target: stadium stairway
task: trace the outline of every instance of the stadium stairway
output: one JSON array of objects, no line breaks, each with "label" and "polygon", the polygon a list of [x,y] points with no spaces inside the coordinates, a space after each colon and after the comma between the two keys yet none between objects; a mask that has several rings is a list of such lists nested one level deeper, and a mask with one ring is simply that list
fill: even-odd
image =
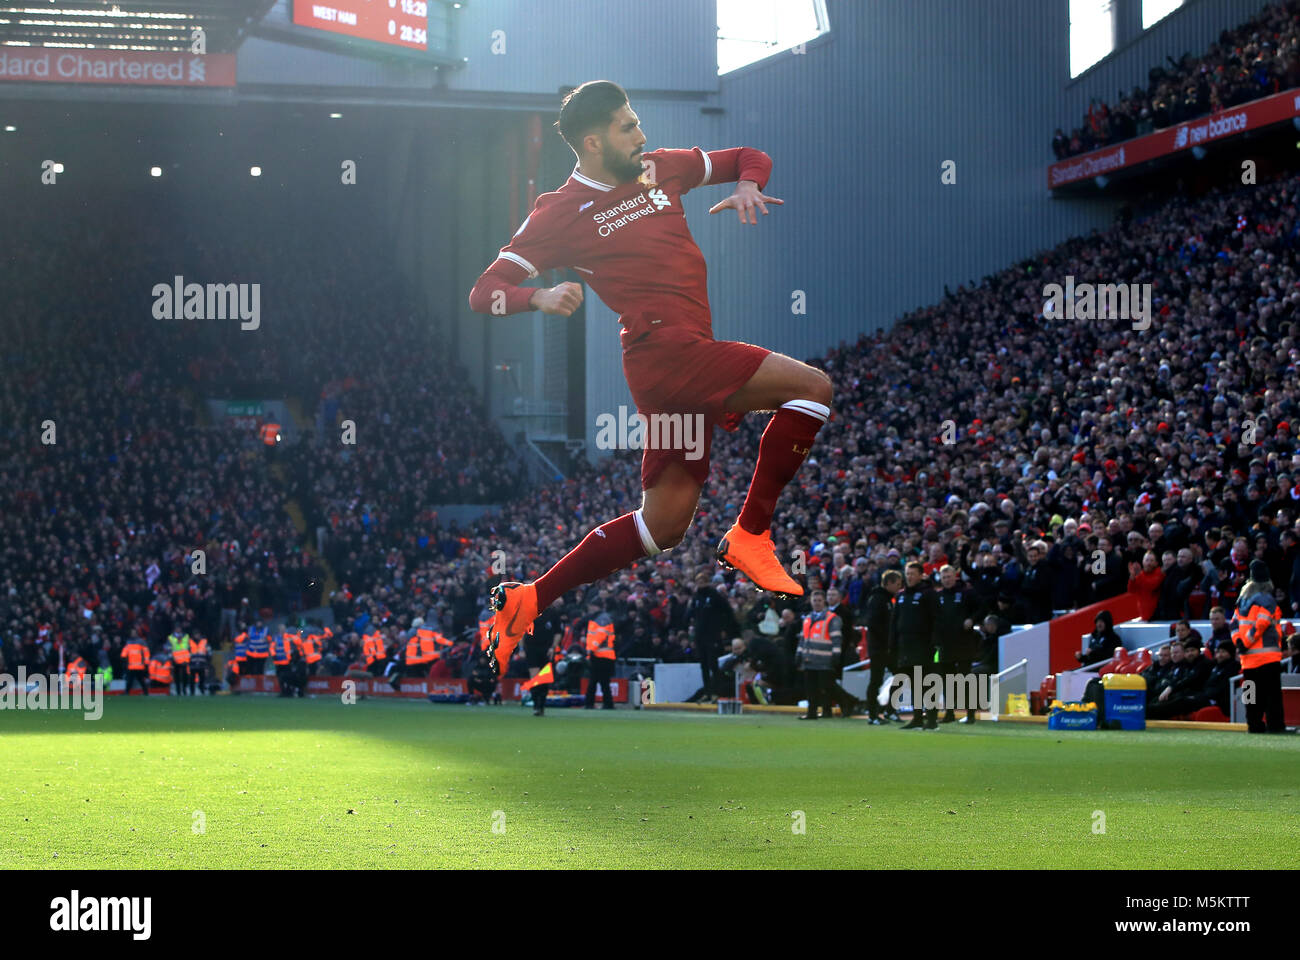
[{"label": "stadium stairway", "polygon": [[[326,573],[321,596],[328,598],[338,587],[338,579],[324,555],[319,552],[301,505],[296,498],[291,497],[286,500],[285,509],[294,525],[302,537],[303,549],[312,553]],[[286,397],[285,404],[296,427],[311,422],[307,417],[300,397],[295,395]],[[282,462],[276,462],[271,469],[278,482],[286,488],[289,484],[286,468]]]}]

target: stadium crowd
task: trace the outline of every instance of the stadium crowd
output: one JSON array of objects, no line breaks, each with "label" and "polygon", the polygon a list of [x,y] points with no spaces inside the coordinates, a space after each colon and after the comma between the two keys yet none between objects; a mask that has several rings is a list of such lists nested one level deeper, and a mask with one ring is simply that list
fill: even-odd
[{"label": "stadium crowd", "polygon": [[1204,55],[1197,57],[1185,52],[1178,61],[1167,57],[1168,66],[1157,64],[1150,69],[1147,88],[1136,86],[1126,95],[1121,91],[1114,105],[1093,100],[1081,125],[1067,134],[1058,127],[1051,145],[1058,160],[1134,138],[1221,110],[1300,86],[1300,1],[1287,0],[1266,7],[1256,17],[1231,30],[1225,30]]},{"label": "stadium crowd", "polygon": [[[461,379],[417,325],[395,284],[355,282],[335,265],[350,262],[365,276],[383,275],[379,263],[361,263],[367,250],[381,250],[352,224],[316,225],[316,232],[344,246],[335,257],[297,255],[284,230],[250,230],[231,212],[205,230],[176,230],[176,222],[112,215],[48,218],[15,209],[9,225],[28,242],[6,246],[0,274],[8,299],[0,351],[0,668],[45,672],[80,656],[94,669],[124,673],[123,647],[133,638],[158,651],[173,631],[222,642],[256,619],[295,614],[320,604],[327,567],[287,508],[295,496],[300,513],[334,525],[328,548],[338,558],[353,530],[395,528],[437,542],[436,514],[426,509],[422,497],[464,502],[503,498],[517,487],[493,459],[495,428],[467,397]],[[204,397],[318,397],[323,414],[353,417],[362,440],[353,449],[314,437],[295,449],[268,451],[252,430],[209,421]],[[238,321],[160,320],[151,315],[151,290],[177,275],[196,281],[255,282],[270,277],[263,321],[256,331],[241,331]],[[241,235],[238,250],[212,238]],[[117,234],[120,223],[132,223],[130,237]]]},{"label": "stadium crowd", "polygon": [[[106,238],[87,231],[25,246],[7,259],[6,286],[16,298],[4,334],[4,459],[0,466],[0,652],[9,666],[49,667],[60,644],[114,665],[124,639],[139,635],[155,646],[177,626],[221,643],[256,620],[328,604],[334,621],[325,670],[360,662],[363,634],[379,630],[393,653],[417,616],[459,645],[435,669],[463,675],[472,669],[488,588],[500,579],[534,579],[597,524],[639,505],[639,457],[621,452],[564,480],[518,496],[494,428],[468,397],[463,377],[439,361],[407,303],[376,311],[377,288],[350,294],[329,267],[261,262],[265,275],[301,278],[294,290],[310,326],[268,322],[240,366],[239,335],[190,322],[104,324],[95,318],[129,312],[125,294],[176,272],[164,245],[118,263]],[[1300,411],[1297,407],[1298,179],[1288,179],[1132,212],[1109,230],[1069,241],[952,293],[885,330],[830,350],[819,362],[836,381],[835,415],[777,510],[777,549],[810,586],[837,589],[846,619],[860,621],[882,574],[917,559],[931,580],[945,563],[957,566],[998,630],[1132,590],[1146,618],[1202,617],[1215,604],[1230,609],[1253,558],[1266,562],[1286,616],[1300,609]],[[620,656],[713,663],[733,639],[793,649],[805,605],[771,599],[713,562],[713,548],[742,504],[765,416],[749,415],[738,432],[716,434],[712,473],[691,532],[679,547],[566,597],[546,626],[578,648],[590,601],[613,618]],[[316,404],[305,442],[268,453],[250,432],[205,425],[195,401],[230,375],[265,384],[268,372]],[[1154,317],[1142,332],[1126,320],[1067,319],[1045,310],[1045,286],[1068,277],[1152,285]],[[438,524],[435,510],[440,500],[500,502],[502,507],[460,530]],[[197,257],[194,276],[256,278],[258,271]],[[356,422],[356,446],[338,442],[341,420]],[[39,424],[54,421],[59,442],[41,444]],[[192,572],[191,551],[206,549],[207,573]],[[324,527],[323,557],[302,545]],[[86,279],[62,281],[75,261]],[[324,595],[328,569],[339,585]],[[510,672],[526,674],[520,653]]]}]

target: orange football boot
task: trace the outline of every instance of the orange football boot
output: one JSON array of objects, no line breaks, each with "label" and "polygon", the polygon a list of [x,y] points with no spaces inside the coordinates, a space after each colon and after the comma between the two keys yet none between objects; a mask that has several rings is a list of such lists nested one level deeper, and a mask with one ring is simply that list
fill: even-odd
[{"label": "orange football boot", "polygon": [[737,521],[727,532],[718,545],[715,555],[718,562],[724,566],[744,573],[759,589],[788,596],[802,596],[804,589],[788,575],[777,558],[770,531],[766,531],[760,536],[745,531]]},{"label": "orange football boot", "polygon": [[539,613],[535,586],[531,583],[505,582],[492,588],[490,595],[491,606],[496,612],[489,632],[488,653],[497,676],[504,676],[511,656],[520,641],[530,630]]}]

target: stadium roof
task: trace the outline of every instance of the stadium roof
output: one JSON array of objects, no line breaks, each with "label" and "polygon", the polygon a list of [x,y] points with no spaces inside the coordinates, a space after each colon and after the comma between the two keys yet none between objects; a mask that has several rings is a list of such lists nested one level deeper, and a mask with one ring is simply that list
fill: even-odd
[{"label": "stadium roof", "polygon": [[0,0],[0,46],[38,46],[114,50],[167,51],[190,51],[195,27],[203,27],[208,52],[232,52],[238,47],[248,26],[263,17],[274,0],[110,0],[29,0],[11,3]]}]

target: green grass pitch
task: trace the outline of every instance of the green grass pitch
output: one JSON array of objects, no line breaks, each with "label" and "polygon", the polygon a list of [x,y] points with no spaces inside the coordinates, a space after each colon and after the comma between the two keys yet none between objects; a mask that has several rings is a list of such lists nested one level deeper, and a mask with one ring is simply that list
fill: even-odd
[{"label": "green grass pitch", "polygon": [[1300,737],[1178,731],[1058,733],[1039,726],[985,723],[915,733],[838,719],[804,724],[787,715],[720,716],[678,712],[553,710],[540,720],[520,706],[475,707],[369,700],[346,706],[334,699],[287,700],[246,696],[207,698],[110,698],[99,721],[61,711],[0,713],[0,868],[514,868],[839,868],[1218,868],[1293,867],[1300,852],[1293,813],[1299,788]]}]

